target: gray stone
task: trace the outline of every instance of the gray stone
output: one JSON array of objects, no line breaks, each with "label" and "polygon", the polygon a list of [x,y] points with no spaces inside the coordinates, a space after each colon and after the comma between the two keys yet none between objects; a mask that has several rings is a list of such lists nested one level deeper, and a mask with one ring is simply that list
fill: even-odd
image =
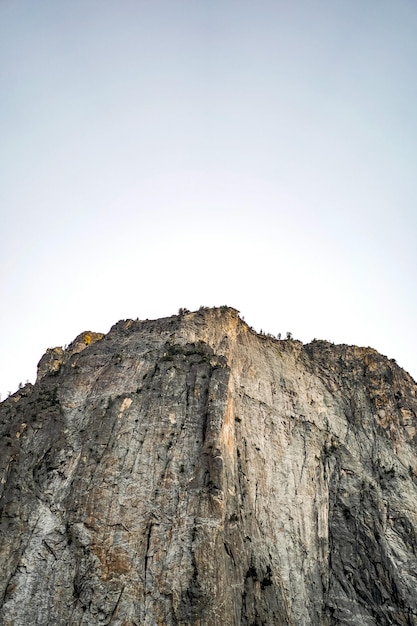
[{"label": "gray stone", "polygon": [[37,384],[27,385],[0,405],[0,625],[5,626],[103,626],[186,626],[417,625],[417,517],[416,384],[406,372],[372,349],[315,341],[307,346],[293,340],[279,340],[252,331],[233,308],[221,307],[154,321],[121,321],[106,336],[83,332],[68,349],[54,348],[40,360]]}]

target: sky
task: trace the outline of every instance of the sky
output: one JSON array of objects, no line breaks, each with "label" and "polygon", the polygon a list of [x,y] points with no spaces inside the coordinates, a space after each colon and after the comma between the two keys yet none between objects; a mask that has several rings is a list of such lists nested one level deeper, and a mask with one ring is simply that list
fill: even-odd
[{"label": "sky", "polygon": [[417,3],[413,0],[138,0],[0,0],[0,390],[3,399],[27,380],[34,382],[37,363],[48,347],[68,345],[83,330],[107,332],[118,319],[155,318],[176,314],[180,307],[233,305],[256,330],[292,335],[306,343],[314,338],[372,347],[394,359],[417,379],[417,246]]}]

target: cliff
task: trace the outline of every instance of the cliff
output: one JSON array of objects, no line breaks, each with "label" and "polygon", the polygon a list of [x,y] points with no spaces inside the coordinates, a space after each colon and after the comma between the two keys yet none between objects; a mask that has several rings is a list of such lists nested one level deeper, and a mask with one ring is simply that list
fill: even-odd
[{"label": "cliff", "polygon": [[251,331],[234,310],[224,306],[154,321],[121,321],[106,335],[83,333],[66,349],[50,349],[41,360],[36,385],[27,385],[0,405],[0,625],[5,626],[134,626],[198,626],[417,625],[417,414],[416,383],[397,365],[371,349],[316,341],[306,346],[294,340],[278,341]]}]

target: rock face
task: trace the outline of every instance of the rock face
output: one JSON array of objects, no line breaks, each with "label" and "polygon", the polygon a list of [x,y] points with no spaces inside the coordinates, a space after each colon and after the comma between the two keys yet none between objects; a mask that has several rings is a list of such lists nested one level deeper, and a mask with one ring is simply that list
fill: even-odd
[{"label": "rock face", "polygon": [[316,341],[306,346],[294,340],[278,341],[251,331],[234,310],[223,306],[155,321],[122,321],[105,336],[85,332],[66,350],[50,349],[40,362],[37,384],[24,387],[0,405],[0,523],[0,625],[5,626],[135,626],[198,626],[417,625],[417,386],[408,374],[374,350]]}]

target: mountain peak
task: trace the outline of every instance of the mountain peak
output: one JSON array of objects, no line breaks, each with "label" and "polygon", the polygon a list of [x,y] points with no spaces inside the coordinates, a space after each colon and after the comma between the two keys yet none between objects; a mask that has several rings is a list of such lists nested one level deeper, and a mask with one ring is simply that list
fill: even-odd
[{"label": "mountain peak", "polygon": [[291,339],[281,340],[253,331],[232,307],[204,308],[157,320],[121,320],[106,335],[86,331],[66,348],[50,348],[40,361],[37,383],[23,388],[0,405],[0,529],[3,543],[0,555],[0,623],[17,626],[32,624],[84,625],[161,624],[222,626],[253,625],[417,624],[415,537],[417,533],[417,416],[416,383],[401,368],[372,349],[314,341],[306,345]]}]

